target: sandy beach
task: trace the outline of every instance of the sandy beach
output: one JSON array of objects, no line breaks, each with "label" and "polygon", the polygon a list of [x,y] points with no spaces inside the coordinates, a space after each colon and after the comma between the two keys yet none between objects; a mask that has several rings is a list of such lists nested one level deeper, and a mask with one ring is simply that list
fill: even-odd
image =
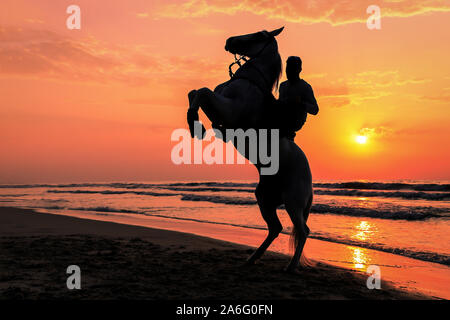
[{"label": "sandy beach", "polygon": [[[382,290],[368,290],[365,284],[368,276],[347,270],[323,264],[295,275],[287,274],[282,271],[289,260],[288,256],[268,252],[256,266],[242,266],[252,248],[185,233],[40,213],[31,210],[1,207],[0,212],[0,299],[215,299],[249,299],[419,299],[428,297],[422,295],[397,290],[384,281]],[[68,290],[66,286],[66,270],[69,265],[77,265],[81,268],[82,280],[82,290]]]}]

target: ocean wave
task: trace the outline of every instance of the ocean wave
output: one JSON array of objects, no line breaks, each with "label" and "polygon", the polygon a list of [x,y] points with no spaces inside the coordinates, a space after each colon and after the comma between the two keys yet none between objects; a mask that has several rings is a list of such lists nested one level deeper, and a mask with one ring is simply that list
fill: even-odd
[{"label": "ocean wave", "polygon": [[107,195],[112,194],[128,194],[145,195],[158,197],[159,196],[163,197],[166,196],[176,196],[180,194],[170,193],[157,192],[145,191],[134,191],[104,190],[56,190],[50,189],[52,190],[47,190],[48,193],[57,193],[62,194],[66,193],[79,194],[103,194]]},{"label": "ocean wave", "polygon": [[[163,189],[172,191],[191,192],[232,192],[253,194],[255,189],[247,187],[251,186],[254,187],[254,184],[244,183],[217,183],[211,182],[209,183],[185,183],[163,184],[131,184],[115,183],[104,185],[89,185],[89,187],[103,187],[120,188],[129,190],[138,189],[146,189],[150,188],[157,189]],[[440,192],[416,192],[412,191],[408,192],[402,191],[373,191],[353,189],[340,189],[337,186],[336,189],[318,189],[314,190],[315,194],[322,195],[350,196],[363,197],[375,197],[398,198],[413,200],[419,199],[435,201],[450,200],[450,193]],[[162,196],[167,195],[174,195],[166,193],[145,191],[133,191],[134,194]],[[131,191],[104,191],[105,194],[115,194],[128,193]],[[95,193],[99,191],[74,190],[69,192],[78,193],[88,192]],[[60,185],[57,187],[62,188],[76,187],[75,185]],[[86,183],[79,186],[82,187],[87,187]],[[56,189],[50,191],[56,193]],[[61,193],[66,192],[70,191],[61,191]]]},{"label": "ocean wave", "polygon": [[254,188],[250,189],[248,188],[218,187],[187,187],[167,186],[158,186],[158,188],[163,189],[175,191],[179,191],[198,192],[232,192],[249,193],[253,194],[255,193],[255,189]]},{"label": "ocean wave", "polygon": [[237,205],[253,205],[257,204],[257,201],[253,199],[247,198],[233,197],[215,196],[203,195],[187,194],[183,194],[181,198],[181,200],[186,201],[202,201],[220,204]]},{"label": "ocean wave", "polygon": [[[374,197],[397,198],[412,200],[416,200],[418,199],[436,201],[450,200],[450,193],[440,192],[418,192],[410,191],[412,192],[398,191],[373,191],[350,189],[315,189],[313,194],[322,195],[351,196],[360,197]],[[243,188],[236,188],[230,187],[226,188],[222,187],[182,187],[162,186],[158,186],[158,188],[175,191],[196,192],[228,192],[247,193],[254,194],[255,189]]]},{"label": "ocean wave", "polygon": [[349,196],[362,197],[376,197],[395,198],[399,198],[411,200],[416,200],[418,199],[435,201],[450,200],[450,193],[441,193],[443,192],[435,193],[419,192],[385,191],[371,191],[352,189],[341,189],[343,190],[335,189],[315,189],[313,194],[324,195]]},{"label": "ocean wave", "polygon": [[[101,187],[105,187],[131,189],[143,189],[159,187],[187,187],[232,188],[255,188],[258,183],[242,182],[214,182],[187,182],[165,183],[132,183],[124,182],[102,183],[87,183],[65,184],[30,184],[12,185],[2,184],[0,188],[68,188]],[[414,183],[392,182],[371,182],[351,181],[349,182],[315,182],[313,186],[317,188],[340,189],[377,190],[402,190],[425,191],[431,191],[450,192],[450,184],[444,183]]]},{"label": "ocean wave", "polygon": [[106,184],[87,183],[83,183],[81,184],[15,184],[11,185],[3,184],[0,185],[0,188],[9,188],[14,189],[14,188],[18,189],[23,188],[61,188],[82,187],[103,187],[108,185]]},{"label": "ocean wave", "polygon": [[[435,217],[449,217],[447,209],[430,207],[393,207],[391,211],[357,207],[339,206],[333,206],[325,204],[313,204],[311,211],[312,213],[321,214],[331,214],[361,217],[366,217],[386,219],[397,220],[423,220]],[[256,200],[247,198],[201,195],[186,194],[182,196],[181,200],[188,201],[203,201],[221,204],[236,205],[253,205],[258,204]]]},{"label": "ocean wave", "polygon": [[410,249],[390,247],[385,246],[380,244],[357,241],[349,239],[343,239],[330,236],[316,235],[313,231],[309,237],[319,240],[349,245],[390,253],[407,257],[419,260],[441,264],[445,265],[450,266],[450,255],[436,253],[432,252],[424,251],[415,251]]},{"label": "ocean wave", "polygon": [[184,186],[197,187],[201,186],[218,187],[251,187],[256,188],[257,184],[258,183],[230,182],[189,182],[185,183],[172,183],[166,184],[164,185],[171,186]]},{"label": "ocean wave", "polygon": [[[435,217],[449,217],[447,208],[423,207],[404,207],[396,206],[389,209],[377,209],[343,206],[333,206],[325,204],[314,204],[311,209],[311,213],[324,214],[332,214],[352,216],[399,220],[423,220]],[[167,193],[144,191],[137,191],[101,190],[97,191],[91,190],[48,190],[49,193],[63,193],[86,194],[131,194],[153,196],[159,197],[170,196],[180,196],[182,201],[208,202],[217,204],[236,205],[256,205],[257,201],[253,198],[247,197],[231,197],[215,195],[207,195],[176,193]]]},{"label": "ocean wave", "polygon": [[348,189],[371,190],[403,190],[426,191],[443,191],[450,192],[450,184],[441,184],[431,183],[427,184],[419,183],[394,183],[372,182],[359,182],[354,182],[327,183],[315,183],[314,185],[315,187],[336,189]]},{"label": "ocean wave", "polygon": [[448,209],[429,207],[394,207],[388,210],[384,209],[376,209],[356,207],[340,206],[333,206],[325,204],[313,204],[311,211],[312,213],[323,214],[329,214],[344,215],[358,217],[365,217],[385,219],[396,220],[423,220],[431,218],[435,218],[450,217],[448,214]]},{"label": "ocean wave", "polygon": [[142,212],[134,210],[122,209],[113,208],[105,206],[100,206],[96,207],[80,207],[70,208],[70,210],[87,211],[101,212],[122,213],[137,214],[141,214]]},{"label": "ocean wave", "polygon": [[159,187],[170,186],[175,187],[179,186],[190,187],[202,186],[209,187],[251,187],[255,188],[258,183],[247,183],[225,182],[190,182],[168,183],[136,183],[116,182],[111,183],[84,183],[62,184],[0,184],[0,188],[18,188],[16,189],[25,188],[68,188],[109,187],[113,188],[136,189],[143,189]]},{"label": "ocean wave", "polygon": [[[431,191],[450,192],[450,184],[440,183],[419,183],[387,182],[368,182],[352,181],[350,182],[314,182],[313,184],[314,188],[343,189],[375,190],[401,190],[424,191]],[[225,182],[191,182],[189,183],[180,183],[162,184],[159,186],[188,187],[216,187],[239,188],[256,188],[257,183],[247,183]]]}]

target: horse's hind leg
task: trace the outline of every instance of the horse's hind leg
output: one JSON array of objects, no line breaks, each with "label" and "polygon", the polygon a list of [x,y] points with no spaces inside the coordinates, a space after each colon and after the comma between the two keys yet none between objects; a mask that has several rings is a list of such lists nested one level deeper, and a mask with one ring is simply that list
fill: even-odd
[{"label": "horse's hind leg", "polygon": [[[209,88],[202,88],[202,89],[191,91],[188,95],[190,105],[188,111],[187,118],[192,137],[194,137],[194,122],[198,120],[198,111],[200,106],[208,118],[214,123],[227,126],[228,127],[232,127],[233,121],[233,114],[232,112],[234,108],[233,100],[214,93]],[[202,140],[203,136],[198,138]]]},{"label": "horse's hind leg", "polygon": [[305,244],[310,231],[306,224],[307,218],[308,218],[312,200],[312,196],[306,201],[298,201],[291,199],[286,199],[285,204],[286,209],[292,221],[293,225],[293,235],[295,243],[295,251],[293,256],[289,264],[285,270],[289,272],[293,272],[297,269],[303,250]]},{"label": "horse's hind leg", "polygon": [[256,196],[261,213],[263,218],[267,224],[268,228],[268,234],[265,240],[255,252],[247,259],[247,263],[252,264],[261,257],[273,241],[277,238],[279,234],[282,230],[282,226],[277,215],[276,210],[276,204],[268,200],[269,194],[265,194],[259,184],[256,191]]}]

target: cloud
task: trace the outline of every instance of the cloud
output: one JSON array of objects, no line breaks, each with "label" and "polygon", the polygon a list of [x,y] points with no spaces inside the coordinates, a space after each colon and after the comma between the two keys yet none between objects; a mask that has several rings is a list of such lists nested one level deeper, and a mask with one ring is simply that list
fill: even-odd
[{"label": "cloud", "polygon": [[136,13],[136,16],[139,18],[148,18],[149,16],[150,15],[146,12],[141,12],[143,13]]},{"label": "cloud", "polygon": [[208,59],[191,56],[162,56],[145,46],[119,46],[97,40],[93,38],[87,38],[78,40],[62,36],[46,30],[39,30],[16,27],[0,27],[0,76],[7,76],[11,75],[52,79],[62,79],[76,81],[104,83],[115,82],[121,82],[130,85],[148,85],[155,82],[163,82],[170,83],[175,80],[181,83],[186,81],[194,82],[200,78],[205,79],[210,79],[226,72],[221,61],[212,61]]},{"label": "cloud", "polygon": [[405,78],[397,71],[387,70],[389,71],[369,71],[358,73],[352,78],[347,80],[348,84],[355,87],[385,88],[389,88],[393,86],[403,86],[411,84],[422,84],[431,82],[431,79],[421,78]]},{"label": "cloud", "polygon": [[23,43],[35,41],[53,41],[62,38],[55,33],[51,31],[39,29],[30,29],[32,28],[24,29],[23,27],[7,26],[0,26],[0,42],[2,47],[9,44],[14,43]]},{"label": "cloud", "polygon": [[384,126],[379,126],[377,127],[364,127],[359,130],[359,134],[365,136],[369,138],[371,138],[378,137],[376,138],[386,137],[390,136],[394,134],[394,130],[388,127]]},{"label": "cloud", "polygon": [[320,106],[324,105],[325,106],[335,108],[344,107],[350,105],[351,103],[350,97],[346,95],[341,95],[343,96],[320,96],[316,97]]},{"label": "cloud", "polygon": [[316,88],[315,87],[314,92],[317,94],[323,97],[335,97],[348,95],[349,91],[347,86],[330,86],[324,87],[320,86]]},{"label": "cloud", "polygon": [[351,103],[349,95],[349,91],[347,86],[343,86],[337,85],[339,86],[328,85],[330,86],[318,86],[314,88],[314,92],[317,99],[320,105],[324,105],[330,107],[342,107],[350,104]]},{"label": "cloud", "polygon": [[[334,25],[344,24],[358,22],[366,22],[369,16],[366,12],[368,6],[373,4],[373,1],[363,0],[353,1],[317,0],[305,0],[301,1],[295,0],[188,0],[180,2],[167,4],[162,6],[157,10],[156,17],[163,18],[196,18],[205,17],[214,14],[220,14],[233,15],[239,13],[249,13],[264,16],[270,19],[280,19],[289,22],[309,24],[324,22]],[[408,17],[433,12],[450,12],[450,2],[446,0],[381,0],[376,3],[381,9],[381,17]]]},{"label": "cloud", "polygon": [[19,28],[13,27],[0,27],[0,40],[3,44],[0,48],[0,74],[13,75],[46,75],[53,78],[60,78],[62,77],[74,79],[78,78],[84,79],[88,76],[98,75],[104,72],[121,66],[121,62],[107,53],[103,52],[91,41],[82,42],[63,37],[49,31]]},{"label": "cloud", "polygon": [[436,102],[449,103],[450,103],[450,94],[446,93],[444,93],[440,95],[425,95],[421,97],[422,99]]},{"label": "cloud", "polygon": [[[416,86],[428,83],[432,81],[431,79],[415,77],[409,77],[405,76],[396,70],[390,70],[380,71],[370,70],[343,77],[331,81],[327,84],[322,83],[322,86],[317,86],[314,90],[319,101],[323,104],[333,107],[338,107],[359,106],[364,105],[369,101],[381,99],[392,95],[395,91],[395,87],[407,86],[412,85]],[[442,95],[440,96],[422,96],[419,98],[440,101],[446,101],[449,95]]]},{"label": "cloud", "polygon": [[358,87],[350,80],[342,78],[336,81],[332,81],[325,85],[319,85],[313,89],[317,99],[321,105],[325,105],[331,107],[338,107],[359,106],[365,104],[367,101],[380,99],[391,95],[391,92],[381,89],[374,91],[372,86],[364,86]]}]

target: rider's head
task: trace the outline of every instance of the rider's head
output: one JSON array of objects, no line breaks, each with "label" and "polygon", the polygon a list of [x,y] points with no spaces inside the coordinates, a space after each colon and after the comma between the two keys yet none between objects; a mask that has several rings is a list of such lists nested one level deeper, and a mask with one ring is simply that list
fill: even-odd
[{"label": "rider's head", "polygon": [[286,75],[289,81],[290,79],[294,80],[299,78],[299,75],[302,70],[302,61],[300,57],[296,56],[291,56],[287,59],[286,68]]}]

